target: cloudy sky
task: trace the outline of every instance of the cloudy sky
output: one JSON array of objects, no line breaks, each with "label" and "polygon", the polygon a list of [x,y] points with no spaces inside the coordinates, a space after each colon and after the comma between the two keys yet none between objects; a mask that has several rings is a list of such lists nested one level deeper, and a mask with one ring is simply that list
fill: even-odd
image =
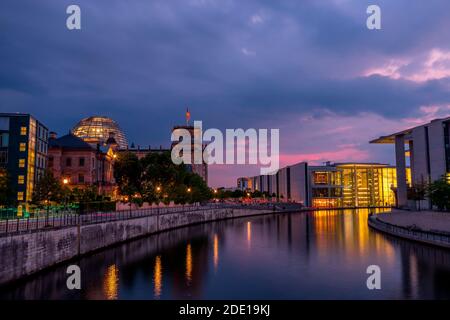
[{"label": "cloudy sky", "polygon": [[[63,135],[81,118],[92,115],[107,115],[118,121],[130,141],[143,146],[169,146],[171,126],[183,123],[186,106],[190,107],[192,119],[203,120],[204,128],[280,128],[281,160],[283,165],[305,160],[315,164],[327,161],[376,161],[393,163],[393,147],[367,144],[373,138],[419,124],[434,118],[450,114],[450,2],[446,0],[413,1],[409,0],[281,0],[277,1],[232,0],[1,0],[0,5],[0,112],[30,112],[52,129]],[[254,175],[259,171],[255,167],[216,166],[210,170],[210,185],[215,186],[233,186],[238,175]],[[82,30],[69,32],[66,27],[66,9],[71,3],[81,6]],[[382,11],[382,30],[371,31],[366,28],[366,9],[369,4],[378,4]]]}]

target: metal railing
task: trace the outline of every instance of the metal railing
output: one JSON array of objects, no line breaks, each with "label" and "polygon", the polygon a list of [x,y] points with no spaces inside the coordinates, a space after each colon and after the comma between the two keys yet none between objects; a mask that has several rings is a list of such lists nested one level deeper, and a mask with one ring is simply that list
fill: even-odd
[{"label": "metal railing", "polygon": [[188,213],[213,209],[225,208],[238,209],[249,209],[268,210],[267,206],[250,206],[239,204],[232,204],[212,203],[204,205],[189,205],[173,207],[160,207],[141,209],[136,209],[106,212],[100,212],[84,214],[63,213],[48,215],[37,215],[33,217],[0,220],[0,236],[36,231],[42,231],[73,226],[94,224],[101,223],[139,218],[149,216],[159,216],[163,215],[183,212]]},{"label": "metal railing", "polygon": [[447,246],[450,246],[450,234],[445,233],[441,232],[431,231],[425,231],[413,228],[404,227],[391,224],[377,219],[376,215],[369,215],[369,224],[376,228],[388,233],[419,241],[430,242],[434,242],[441,243]]}]

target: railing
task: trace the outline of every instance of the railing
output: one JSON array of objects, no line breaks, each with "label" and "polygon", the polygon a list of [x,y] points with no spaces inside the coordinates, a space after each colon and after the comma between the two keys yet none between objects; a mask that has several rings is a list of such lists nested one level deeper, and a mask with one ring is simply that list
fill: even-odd
[{"label": "railing", "polygon": [[204,205],[191,205],[172,207],[159,207],[143,209],[126,210],[106,212],[101,212],[85,214],[64,213],[48,215],[38,215],[33,217],[12,219],[0,220],[0,236],[22,233],[40,230],[46,230],[73,226],[94,224],[139,218],[149,216],[158,216],[182,212],[186,213],[214,209],[222,209],[226,208],[239,209],[251,209],[268,210],[268,206],[259,206],[236,204],[213,203]]},{"label": "railing", "polygon": [[369,215],[369,224],[371,224],[376,228],[388,233],[419,241],[441,243],[447,246],[450,246],[450,234],[433,231],[426,231],[394,225],[387,222],[382,221],[376,218],[376,215]]}]

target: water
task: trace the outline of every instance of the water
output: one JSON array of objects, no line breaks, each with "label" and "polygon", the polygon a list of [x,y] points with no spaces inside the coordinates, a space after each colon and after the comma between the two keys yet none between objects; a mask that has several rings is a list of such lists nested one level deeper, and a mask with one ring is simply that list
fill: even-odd
[{"label": "water", "polygon": [[[272,215],[223,221],[178,229],[131,242],[91,255],[74,262],[80,265],[82,273],[82,291],[69,291],[66,287],[66,265],[44,272],[0,293],[1,299],[446,299],[450,298],[450,251],[406,241],[382,234],[367,228],[367,210],[334,211]],[[369,265],[378,265],[381,269],[381,290],[368,290],[366,284],[367,277],[366,270]]]}]

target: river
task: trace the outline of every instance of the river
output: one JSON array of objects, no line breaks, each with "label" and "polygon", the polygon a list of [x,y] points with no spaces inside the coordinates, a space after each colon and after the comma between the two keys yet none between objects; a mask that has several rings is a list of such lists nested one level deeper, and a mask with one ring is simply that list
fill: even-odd
[{"label": "river", "polygon": [[[0,299],[450,299],[450,250],[431,247],[385,235],[368,228],[367,223],[368,209],[355,210],[333,210],[270,215],[221,221],[181,228],[122,244],[45,271],[0,291]],[[81,267],[82,290],[68,290],[66,286],[66,269],[69,264],[77,264]],[[368,276],[366,270],[369,265],[378,265],[381,271],[381,290],[368,290],[366,283]]]}]

